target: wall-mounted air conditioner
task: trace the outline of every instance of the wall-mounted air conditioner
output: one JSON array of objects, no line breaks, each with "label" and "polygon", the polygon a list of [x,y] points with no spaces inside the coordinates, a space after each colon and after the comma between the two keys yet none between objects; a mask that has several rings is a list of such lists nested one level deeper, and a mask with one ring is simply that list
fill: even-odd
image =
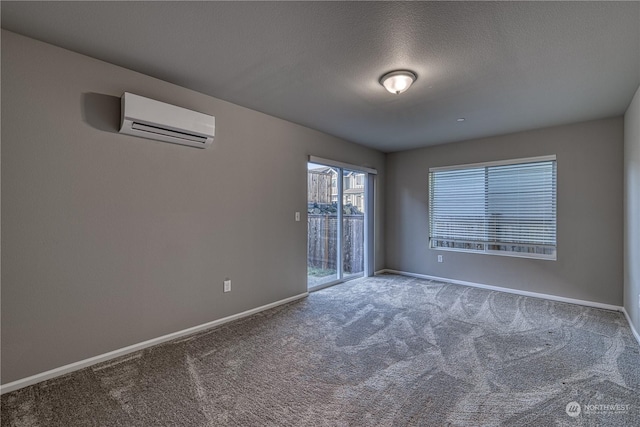
[{"label": "wall-mounted air conditioner", "polygon": [[207,148],[212,144],[215,132],[215,117],[209,115],[179,107],[126,92],[121,96],[121,124],[120,133],[172,143],[201,148]]}]

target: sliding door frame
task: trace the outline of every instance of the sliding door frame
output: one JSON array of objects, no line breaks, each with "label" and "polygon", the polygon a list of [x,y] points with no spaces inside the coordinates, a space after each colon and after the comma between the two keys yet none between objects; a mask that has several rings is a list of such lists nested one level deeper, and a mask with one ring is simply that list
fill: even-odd
[{"label": "sliding door frame", "polygon": [[313,163],[336,168],[337,169],[339,178],[337,184],[338,193],[337,228],[337,266],[336,271],[337,275],[337,279],[323,284],[308,288],[309,291],[316,291],[345,281],[354,279],[360,277],[355,277],[351,279],[344,279],[343,263],[344,259],[343,236],[343,212],[344,170],[356,172],[365,173],[364,190],[365,199],[364,232],[364,266],[363,277],[369,277],[374,275],[374,251],[375,191],[375,176],[378,174],[376,169],[360,166],[313,156],[309,156],[308,163]]}]

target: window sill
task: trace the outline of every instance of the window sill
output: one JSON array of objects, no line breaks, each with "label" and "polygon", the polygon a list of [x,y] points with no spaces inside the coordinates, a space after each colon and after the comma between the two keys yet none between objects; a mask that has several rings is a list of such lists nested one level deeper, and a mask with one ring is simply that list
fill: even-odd
[{"label": "window sill", "polygon": [[547,255],[531,253],[514,252],[496,251],[485,251],[473,250],[454,248],[435,247],[430,247],[429,249],[438,251],[459,252],[472,254],[504,256],[508,257],[521,258],[533,259],[549,261],[557,261],[557,254],[551,255]]}]

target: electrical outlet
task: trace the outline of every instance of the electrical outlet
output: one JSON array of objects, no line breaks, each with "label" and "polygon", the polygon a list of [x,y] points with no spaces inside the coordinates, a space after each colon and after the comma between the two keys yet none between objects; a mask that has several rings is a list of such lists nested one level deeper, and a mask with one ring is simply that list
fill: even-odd
[{"label": "electrical outlet", "polygon": [[300,220],[300,212],[295,212],[295,221],[299,222]]},{"label": "electrical outlet", "polygon": [[443,257],[442,255],[438,255],[437,258],[438,263],[442,263],[443,261]]},{"label": "electrical outlet", "polygon": [[224,279],[224,285],[223,292],[230,292],[231,290],[231,281],[230,279],[226,279],[225,281]]}]

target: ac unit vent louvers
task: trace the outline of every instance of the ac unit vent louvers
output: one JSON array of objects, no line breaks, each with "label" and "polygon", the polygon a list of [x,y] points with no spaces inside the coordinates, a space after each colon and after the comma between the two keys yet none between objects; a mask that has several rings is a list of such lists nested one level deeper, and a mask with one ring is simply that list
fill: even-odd
[{"label": "ac unit vent louvers", "polygon": [[205,143],[207,138],[200,136],[183,132],[174,131],[156,126],[153,126],[140,123],[134,122],[131,127],[133,129],[161,135],[169,136],[202,143]]}]

